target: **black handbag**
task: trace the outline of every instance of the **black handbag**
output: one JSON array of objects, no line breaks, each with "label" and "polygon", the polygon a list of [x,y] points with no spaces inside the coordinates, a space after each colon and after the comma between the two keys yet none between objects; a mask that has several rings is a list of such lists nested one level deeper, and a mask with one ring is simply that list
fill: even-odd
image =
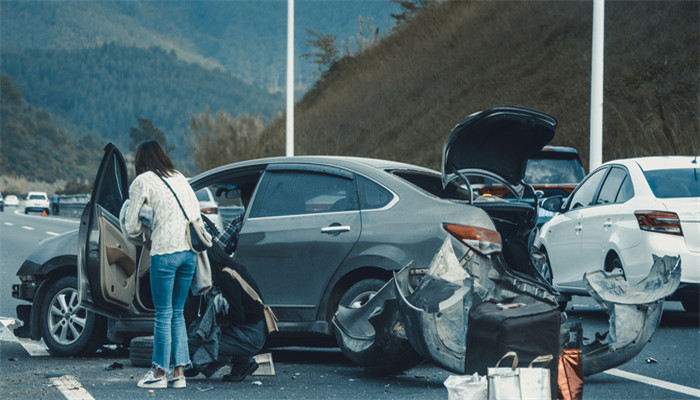
[{"label": "black handbag", "polygon": [[212,239],[210,234],[206,230],[201,217],[194,220],[189,219],[183,207],[174,191],[164,178],[158,175],[160,179],[164,182],[174,196],[184,216],[188,223],[187,235],[187,239],[190,246],[191,250],[197,253],[200,253],[206,250],[212,246]]}]

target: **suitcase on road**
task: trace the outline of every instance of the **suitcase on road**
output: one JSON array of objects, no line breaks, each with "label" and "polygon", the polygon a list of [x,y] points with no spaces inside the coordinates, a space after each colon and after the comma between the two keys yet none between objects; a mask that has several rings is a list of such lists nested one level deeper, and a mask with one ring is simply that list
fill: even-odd
[{"label": "suitcase on road", "polygon": [[561,313],[556,306],[525,296],[519,296],[500,303],[489,301],[478,304],[471,309],[468,316],[467,345],[465,367],[465,374],[477,372],[481,375],[487,375],[487,367],[494,367],[504,354],[514,350],[518,355],[520,367],[525,367],[538,356],[550,354],[555,358],[546,366],[550,371],[551,386],[554,397],[556,395],[558,366],[557,362],[560,351],[560,337]]}]

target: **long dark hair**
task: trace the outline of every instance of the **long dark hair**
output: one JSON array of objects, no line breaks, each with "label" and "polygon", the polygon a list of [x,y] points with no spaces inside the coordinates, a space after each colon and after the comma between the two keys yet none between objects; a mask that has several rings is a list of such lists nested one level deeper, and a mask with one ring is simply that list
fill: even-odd
[{"label": "long dark hair", "polygon": [[137,176],[148,171],[152,171],[162,177],[167,177],[174,173],[175,171],[174,163],[162,147],[157,141],[148,141],[139,145],[135,154],[135,169]]}]

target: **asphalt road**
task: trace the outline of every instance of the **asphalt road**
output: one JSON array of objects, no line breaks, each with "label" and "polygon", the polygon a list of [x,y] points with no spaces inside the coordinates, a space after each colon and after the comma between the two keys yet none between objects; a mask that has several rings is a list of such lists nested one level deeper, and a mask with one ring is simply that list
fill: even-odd
[{"label": "asphalt road", "polygon": [[[31,355],[42,343],[19,341],[6,326],[0,325],[0,398],[43,399],[75,399],[79,398],[110,399],[156,398],[195,399],[337,399],[447,399],[447,391],[442,383],[451,373],[428,364],[423,364],[398,376],[379,377],[369,374],[349,361],[336,348],[281,348],[265,349],[272,354],[275,376],[254,376],[241,383],[224,383],[219,378],[227,371],[221,370],[211,379],[197,378],[188,380],[186,390],[157,390],[152,393],[136,387],[136,382],[147,370],[130,366],[127,350],[113,346],[103,348],[94,358],[59,358],[46,355]],[[679,303],[668,302],[660,326],[652,339],[637,357],[620,367],[585,379],[584,399],[679,399],[700,398],[700,316],[682,311]],[[21,214],[20,209],[7,208],[0,215],[0,320],[14,319],[17,300],[11,298],[11,284],[17,282],[15,272],[25,258],[42,239],[77,228],[77,220]],[[607,315],[590,298],[574,297],[567,312],[570,320],[583,322],[586,339],[607,330]]]}]

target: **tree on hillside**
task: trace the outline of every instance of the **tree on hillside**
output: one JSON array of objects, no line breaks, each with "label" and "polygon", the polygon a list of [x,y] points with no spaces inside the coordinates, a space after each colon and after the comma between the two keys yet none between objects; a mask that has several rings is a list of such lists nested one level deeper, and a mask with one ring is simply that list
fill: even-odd
[{"label": "tree on hillside", "polygon": [[174,146],[168,146],[166,137],[164,133],[155,127],[151,121],[142,117],[138,117],[138,127],[132,127],[129,134],[131,141],[129,146],[130,150],[134,151],[140,143],[153,140],[157,141],[167,152],[171,152],[174,148]]},{"label": "tree on hillside", "polygon": [[339,53],[335,36],[331,34],[323,35],[323,34],[308,28],[306,28],[307,34],[312,36],[306,40],[308,45],[318,51],[303,54],[302,57],[307,58],[312,58],[312,62],[318,64],[320,73],[324,68],[326,69],[330,68],[333,64],[339,60]]},{"label": "tree on hillside", "polygon": [[208,109],[198,115],[191,115],[190,130],[192,134],[192,145],[195,165],[199,173],[215,167],[239,161],[266,156],[266,150],[265,140],[261,135],[263,124],[261,117],[244,114],[233,117],[219,110],[214,118]]},{"label": "tree on hillside", "polygon": [[397,26],[402,23],[406,22],[412,18],[416,13],[423,9],[428,8],[432,4],[433,0],[388,0],[392,3],[398,4],[401,8],[401,14],[390,14],[396,20]]}]

